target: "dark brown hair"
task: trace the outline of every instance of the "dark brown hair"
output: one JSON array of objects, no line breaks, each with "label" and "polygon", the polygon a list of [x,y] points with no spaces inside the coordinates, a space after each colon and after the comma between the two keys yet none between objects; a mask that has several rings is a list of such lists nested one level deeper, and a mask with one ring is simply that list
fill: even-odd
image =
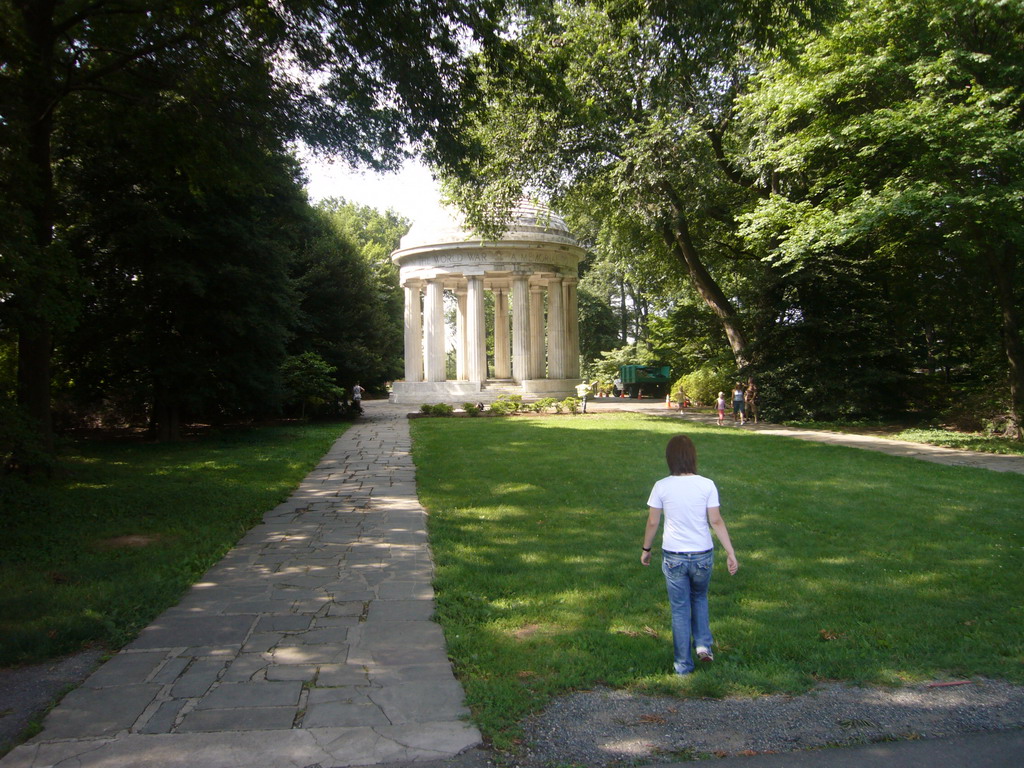
[{"label": "dark brown hair", "polygon": [[685,435],[680,434],[670,438],[666,448],[666,459],[671,475],[697,474],[697,462],[696,449],[691,439]]}]

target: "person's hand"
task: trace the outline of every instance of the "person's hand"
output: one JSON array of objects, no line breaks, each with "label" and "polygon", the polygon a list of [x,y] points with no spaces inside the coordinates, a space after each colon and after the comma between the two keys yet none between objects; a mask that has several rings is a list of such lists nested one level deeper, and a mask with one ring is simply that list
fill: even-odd
[{"label": "person's hand", "polygon": [[734,575],[738,570],[739,566],[738,561],[734,553],[727,556],[727,568],[730,575]]},{"label": "person's hand", "polygon": [[651,551],[643,551],[640,560],[642,565],[649,566],[651,559]]}]

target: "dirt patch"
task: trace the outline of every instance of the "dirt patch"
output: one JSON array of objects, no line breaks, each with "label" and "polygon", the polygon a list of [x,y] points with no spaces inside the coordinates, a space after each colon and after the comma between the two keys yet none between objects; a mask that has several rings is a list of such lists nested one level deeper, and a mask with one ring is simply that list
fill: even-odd
[{"label": "dirt patch", "polygon": [[133,535],[126,535],[100,540],[96,544],[100,549],[141,548],[167,540],[163,535],[155,534],[150,535],[142,534],[135,534]]},{"label": "dirt patch", "polygon": [[519,640],[525,640],[537,634],[541,629],[541,625],[537,624],[528,624],[516,630],[513,634],[514,637]]}]

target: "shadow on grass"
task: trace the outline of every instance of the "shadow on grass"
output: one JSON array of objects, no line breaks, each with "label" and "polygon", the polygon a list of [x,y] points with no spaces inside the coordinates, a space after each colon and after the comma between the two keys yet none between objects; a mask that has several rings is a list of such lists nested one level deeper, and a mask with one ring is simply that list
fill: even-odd
[{"label": "shadow on grass", "polygon": [[436,561],[439,614],[477,720],[493,737],[556,692],[603,683],[702,695],[803,689],[823,678],[889,684],[912,679],[980,675],[1024,681],[1024,611],[1021,607],[1024,477],[941,466],[852,449],[697,426],[687,429],[698,447],[700,471],[718,482],[725,516],[742,565],[739,575],[729,578],[719,557],[712,586],[712,625],[720,654],[713,668],[684,681],[671,677],[671,638],[663,581],[656,563],[646,570],[638,563],[650,485],[666,474],[663,445],[679,426],[654,417],[631,416],[416,422],[413,433],[421,499],[430,512],[430,533]]}]

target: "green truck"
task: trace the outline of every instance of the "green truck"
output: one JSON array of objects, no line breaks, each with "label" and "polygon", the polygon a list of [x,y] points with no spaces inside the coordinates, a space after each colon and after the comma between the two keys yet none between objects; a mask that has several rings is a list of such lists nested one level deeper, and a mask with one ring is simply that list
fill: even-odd
[{"label": "green truck", "polygon": [[624,391],[631,398],[654,397],[664,398],[669,392],[671,385],[671,366],[643,365],[625,365],[620,367],[620,377]]}]

